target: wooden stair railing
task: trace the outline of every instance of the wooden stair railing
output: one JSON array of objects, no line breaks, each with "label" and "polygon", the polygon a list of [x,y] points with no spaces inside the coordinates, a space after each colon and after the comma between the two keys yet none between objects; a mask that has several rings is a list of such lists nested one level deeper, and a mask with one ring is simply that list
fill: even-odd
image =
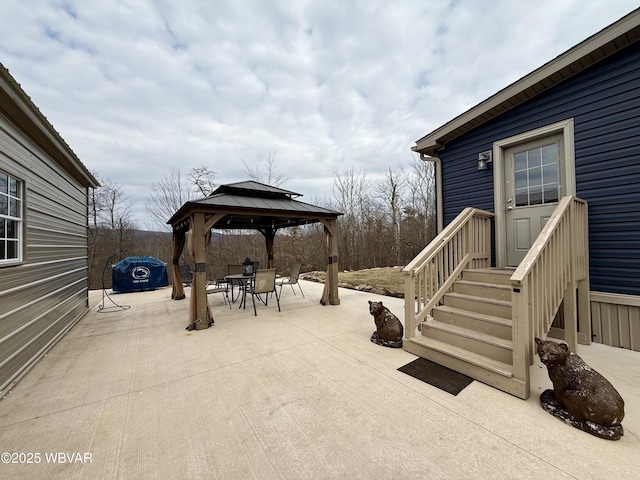
[{"label": "wooden stair railing", "polygon": [[561,200],[533,245],[510,279],[512,286],[512,298],[514,377],[524,380],[528,389],[529,381],[529,367],[533,362],[535,336],[544,338],[549,332],[558,309],[563,305],[565,340],[571,350],[575,351],[577,341],[578,323],[581,331],[586,333],[587,343],[590,339],[590,322],[588,252],[588,223],[587,202],[573,196],[565,196]]},{"label": "wooden stair railing", "polygon": [[405,277],[405,338],[414,338],[416,328],[442,299],[465,268],[487,268],[491,266],[491,225],[492,213],[474,208],[465,208],[433,241],[402,270]]},{"label": "wooden stair railing", "polygon": [[[573,196],[565,196],[561,200],[528,253],[513,274],[506,278],[504,270],[491,274],[491,265],[491,213],[473,208],[465,209],[411,262],[402,270],[405,276],[405,349],[471,376],[526,400],[530,394],[529,366],[533,363],[534,337],[547,337],[559,308],[563,305],[565,340],[574,351],[579,331],[581,343],[590,341],[589,283],[588,266],[588,219],[586,202]],[[467,297],[467,307],[459,304],[463,296],[479,287],[484,297]],[[486,308],[478,300],[501,306],[498,314],[494,306],[490,307],[492,318],[481,312]],[[463,270],[471,278],[488,276],[494,280],[471,281],[461,278]],[[497,345],[501,353],[489,352],[485,345]],[[473,338],[484,344],[480,347],[460,338]],[[416,338],[416,327],[422,324],[423,328]],[[507,361],[504,350],[510,350]],[[503,299],[494,300],[494,294]],[[504,286],[491,285],[496,282]]]}]

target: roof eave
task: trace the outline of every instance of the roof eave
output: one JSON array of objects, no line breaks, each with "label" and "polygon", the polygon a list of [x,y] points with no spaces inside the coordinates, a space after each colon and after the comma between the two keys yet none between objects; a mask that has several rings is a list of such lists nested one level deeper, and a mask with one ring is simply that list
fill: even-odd
[{"label": "roof eave", "polygon": [[640,39],[640,7],[615,23],[609,26],[522,78],[418,140],[411,150],[422,154],[432,156],[448,142],[512,108],[534,97],[565,80],[637,41]]},{"label": "roof eave", "polygon": [[0,65],[0,103],[7,115],[29,135],[61,165],[68,172],[85,187],[97,188],[100,184],[97,180],[78,158],[71,148],[54,128],[4,66]]},{"label": "roof eave", "polygon": [[321,212],[309,212],[280,209],[261,209],[253,207],[226,206],[214,205],[204,205],[200,203],[190,201],[185,203],[166,223],[176,227],[191,216],[194,212],[202,212],[207,214],[220,213],[231,216],[235,215],[245,217],[274,217],[289,218],[293,219],[298,218],[304,218],[313,222],[320,221],[324,219],[336,218],[344,213],[331,211]]}]

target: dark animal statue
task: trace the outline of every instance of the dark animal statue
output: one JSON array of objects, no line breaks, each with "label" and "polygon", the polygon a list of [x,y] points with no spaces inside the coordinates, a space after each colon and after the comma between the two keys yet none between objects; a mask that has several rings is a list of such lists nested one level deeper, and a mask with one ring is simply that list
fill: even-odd
[{"label": "dark animal statue", "polygon": [[374,318],[376,329],[371,336],[371,342],[384,346],[394,348],[402,348],[403,326],[399,320],[387,307],[383,306],[383,302],[375,302],[369,301],[369,312]]},{"label": "dark animal statue", "polygon": [[599,373],[590,367],[576,354],[570,352],[567,344],[541,340],[535,337],[537,353],[542,363],[547,366],[548,373],[553,385],[553,390],[547,390],[540,395],[541,406],[549,413],[577,428],[598,437],[617,441],[624,433],[621,423],[624,417],[624,401],[613,385]]}]

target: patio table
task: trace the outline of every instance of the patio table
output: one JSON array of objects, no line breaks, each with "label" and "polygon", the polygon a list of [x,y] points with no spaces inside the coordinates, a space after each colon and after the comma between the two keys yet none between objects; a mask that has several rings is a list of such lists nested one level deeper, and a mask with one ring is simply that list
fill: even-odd
[{"label": "patio table", "polygon": [[[238,308],[246,307],[246,287],[247,283],[253,279],[254,275],[235,274],[231,274],[224,277],[228,280],[232,287],[232,302],[234,303],[239,298],[234,298],[233,289],[234,283],[237,284],[243,293],[241,302]],[[240,298],[240,292],[238,296]]]}]

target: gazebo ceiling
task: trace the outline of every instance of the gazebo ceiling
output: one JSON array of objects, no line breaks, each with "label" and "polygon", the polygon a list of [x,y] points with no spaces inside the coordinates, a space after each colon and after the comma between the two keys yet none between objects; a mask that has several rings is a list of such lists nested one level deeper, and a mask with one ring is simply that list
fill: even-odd
[{"label": "gazebo ceiling", "polygon": [[172,226],[174,231],[179,231],[189,227],[191,214],[203,212],[206,216],[221,215],[220,219],[213,224],[212,228],[219,229],[240,229],[273,230],[319,222],[324,219],[334,219],[343,214],[326,208],[305,203],[295,199],[302,195],[297,193],[253,181],[246,181],[219,186],[210,196],[187,202],[166,222]]}]

